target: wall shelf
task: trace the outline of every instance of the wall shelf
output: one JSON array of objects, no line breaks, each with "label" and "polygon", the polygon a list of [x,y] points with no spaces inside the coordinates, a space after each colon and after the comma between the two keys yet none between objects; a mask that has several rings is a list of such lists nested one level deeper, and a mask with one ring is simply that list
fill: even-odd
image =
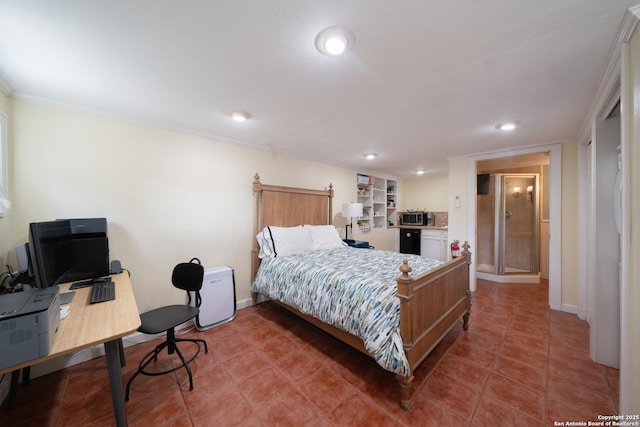
[{"label": "wall shelf", "polygon": [[363,217],[357,219],[358,229],[363,232],[370,231],[373,229],[385,229],[390,225],[395,225],[396,221],[397,207],[397,181],[367,174],[361,173],[357,173],[357,196],[358,202],[363,204]]}]

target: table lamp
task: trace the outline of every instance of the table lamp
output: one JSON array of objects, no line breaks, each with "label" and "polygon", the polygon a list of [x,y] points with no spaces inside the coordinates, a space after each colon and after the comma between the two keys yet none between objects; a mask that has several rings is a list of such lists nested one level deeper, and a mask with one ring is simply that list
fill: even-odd
[{"label": "table lamp", "polygon": [[343,217],[350,218],[350,223],[345,226],[345,237],[344,241],[348,243],[350,242],[354,242],[354,240],[348,239],[348,228],[351,227],[353,232],[353,217],[362,217],[363,213],[363,203],[346,203],[342,205],[342,213],[341,211]]}]

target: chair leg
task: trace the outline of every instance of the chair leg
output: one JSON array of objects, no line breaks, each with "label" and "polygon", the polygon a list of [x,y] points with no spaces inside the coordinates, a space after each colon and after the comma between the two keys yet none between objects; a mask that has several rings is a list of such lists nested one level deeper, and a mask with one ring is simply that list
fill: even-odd
[{"label": "chair leg", "polygon": [[188,363],[183,356],[176,344],[175,348],[175,352],[177,353],[183,364],[183,365],[188,373],[190,386],[189,390],[192,391],[193,389],[193,379],[192,372],[190,368]]},{"label": "chair leg", "polygon": [[[189,363],[194,360],[200,351],[200,343],[204,344],[205,353],[208,353],[208,346],[205,340],[201,339],[183,339],[175,337],[175,331],[172,329],[166,331],[167,335],[167,340],[158,345],[141,360],[137,370],[127,383],[125,397],[125,401],[129,400],[130,387],[134,379],[140,374],[152,376],[161,375],[172,372],[184,367],[188,373],[190,386],[189,390],[193,391],[193,375]],[[168,354],[177,353],[183,365],[166,371],[160,372],[146,372],[145,368],[153,361],[157,362],[157,358],[159,354],[166,346]],[[195,343],[197,347],[195,354],[187,361],[177,345],[178,342],[186,342],[186,341]]]},{"label": "chair leg", "polygon": [[176,337],[175,342],[190,342],[199,343],[199,342],[203,344],[205,349],[205,353],[208,353],[208,348],[207,343],[205,340],[201,339],[187,339],[177,338]]},{"label": "chair leg", "polygon": [[157,362],[157,358],[158,354],[162,351],[162,349],[168,346],[168,342],[163,342],[157,346],[143,358],[139,364],[138,369],[130,379],[127,383],[125,397],[125,401],[129,400],[130,387],[134,379],[140,374],[148,374],[143,371],[152,361]]}]

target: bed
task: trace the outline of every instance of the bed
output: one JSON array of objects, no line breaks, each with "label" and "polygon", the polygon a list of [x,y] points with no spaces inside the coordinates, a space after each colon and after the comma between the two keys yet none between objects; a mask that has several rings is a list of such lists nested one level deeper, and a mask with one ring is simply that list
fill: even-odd
[{"label": "bed", "polygon": [[[333,246],[327,249],[291,256],[265,256],[263,246],[254,238],[252,250],[252,297],[255,305],[260,293],[310,323],[375,359],[382,368],[394,372],[400,387],[400,404],[404,409],[408,408],[413,372],[454,325],[462,319],[464,331],[467,329],[471,305],[469,285],[470,254],[466,242],[461,256],[443,263],[405,254]],[[255,202],[254,237],[268,230],[282,228],[281,231],[320,230],[333,222],[333,186],[320,190],[264,185],[256,173],[253,184]],[[362,317],[374,318],[373,323],[362,326],[354,320],[346,319],[343,313],[352,309],[339,308],[335,303],[326,301],[324,295],[345,292],[338,300],[348,300],[354,291],[340,291],[327,282],[344,273],[352,279],[334,279],[346,281],[340,285],[363,287],[361,295],[374,295],[372,288],[379,288],[391,300],[369,301],[372,310],[383,311],[388,318],[373,316],[366,310]],[[358,279],[357,273],[349,272],[347,264],[367,265],[366,274]],[[321,271],[308,273],[322,279],[306,278],[303,273],[311,270],[308,263],[322,265]],[[322,307],[317,313],[310,311],[311,300],[319,300]],[[390,323],[391,331],[378,334],[377,327]],[[375,266],[380,266],[385,263],[392,266],[383,271],[372,273]],[[329,259],[340,266],[330,271],[326,264]],[[278,286],[279,282],[295,282],[296,286]],[[356,306],[365,307],[363,301],[371,298],[362,296]],[[364,329],[374,332],[373,337],[359,332]],[[295,279],[285,278],[285,271],[295,275]],[[357,255],[359,262],[352,261]]]}]

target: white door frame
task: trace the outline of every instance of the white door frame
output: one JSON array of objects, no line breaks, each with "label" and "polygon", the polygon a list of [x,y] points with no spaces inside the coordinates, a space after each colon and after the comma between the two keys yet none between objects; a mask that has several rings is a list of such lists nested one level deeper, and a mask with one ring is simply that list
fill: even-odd
[{"label": "white door frame", "polygon": [[[477,247],[476,236],[477,221],[476,208],[476,161],[515,156],[519,155],[550,152],[549,177],[551,184],[549,187],[550,194],[549,203],[549,229],[550,233],[549,250],[549,305],[551,309],[562,310],[562,294],[561,235],[562,231],[561,226],[562,215],[561,211],[562,181],[562,149],[561,144],[546,145],[517,149],[512,149],[469,157],[468,174],[469,179],[468,204],[469,208],[468,217],[468,239],[472,248]],[[472,251],[472,265],[476,264],[476,251]],[[475,268],[472,275],[475,279]]]}]

